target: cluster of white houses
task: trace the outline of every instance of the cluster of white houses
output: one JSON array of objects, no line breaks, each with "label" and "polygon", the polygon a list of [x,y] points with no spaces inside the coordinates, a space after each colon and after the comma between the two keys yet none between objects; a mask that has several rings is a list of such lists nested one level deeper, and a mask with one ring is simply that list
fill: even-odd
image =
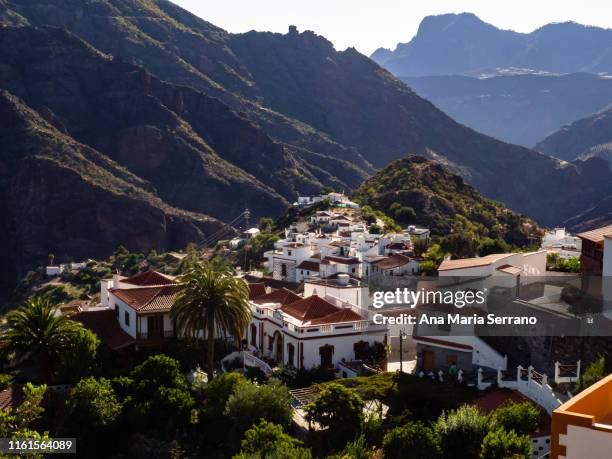
[{"label": "cluster of white houses", "polygon": [[318,211],[312,217],[309,225],[303,229],[293,226],[287,229],[284,238],[276,242],[273,249],[265,253],[267,267],[274,279],[292,282],[300,282],[312,278],[326,279],[342,273],[360,279],[367,279],[374,275],[398,276],[408,274],[412,275],[418,272],[420,260],[414,255],[412,238],[416,237],[424,239],[429,238],[429,230],[423,228],[409,227],[405,232],[397,234],[372,234],[368,232],[368,225],[349,212]]},{"label": "cluster of white houses", "polygon": [[[274,362],[298,368],[311,368],[317,366],[335,368],[342,362],[353,361],[362,356],[369,346],[386,343],[388,331],[386,327],[374,323],[368,307],[369,297],[366,286],[347,276],[340,275],[335,279],[328,279],[324,284],[315,279],[305,283],[303,296],[285,288],[271,289],[264,281],[249,283],[252,320],[245,334],[247,348],[256,356]],[[124,339],[119,341],[125,345],[147,346],[160,344],[164,340],[175,336],[176,332],[170,313],[176,296],[178,286],[173,278],[155,271],[149,271],[126,278],[116,275],[103,281],[101,287],[101,307],[113,315]]]}]

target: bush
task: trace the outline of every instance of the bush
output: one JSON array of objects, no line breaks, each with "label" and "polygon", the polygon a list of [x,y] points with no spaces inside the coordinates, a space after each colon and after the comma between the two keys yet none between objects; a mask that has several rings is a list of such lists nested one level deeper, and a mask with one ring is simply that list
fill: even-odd
[{"label": "bush", "polygon": [[569,304],[569,312],[576,315],[591,314],[601,312],[602,308],[602,301],[590,295],[586,292],[572,285],[568,285],[563,288],[561,294],[561,300]]},{"label": "bush", "polygon": [[263,420],[247,430],[241,443],[241,453],[234,458],[248,458],[252,457],[263,458],[273,457],[278,459],[285,458],[289,459],[298,458],[305,459],[310,457],[309,451],[301,447],[301,442],[285,433],[283,427]]},{"label": "bush", "polygon": [[356,433],[360,431],[362,423],[364,419],[363,410],[365,403],[356,391],[336,383],[328,383],[310,404],[305,407],[306,417],[309,422],[313,421],[317,423],[322,427],[328,429],[329,436],[338,442],[345,442],[355,437]]},{"label": "bush", "polygon": [[234,386],[233,392],[229,397],[223,413],[232,424],[235,434],[241,437],[244,432],[262,419],[284,427],[288,426],[292,418],[291,397],[287,388],[278,381],[272,379],[266,384],[258,386],[248,381],[241,382]]},{"label": "bush", "polygon": [[539,408],[529,401],[519,403],[511,402],[497,408],[491,415],[491,423],[494,429],[501,428],[509,432],[513,431],[519,435],[527,435],[532,433],[539,428],[541,420],[541,413]]},{"label": "bush", "polygon": [[457,451],[463,451],[463,458],[476,458],[479,456],[480,446],[488,430],[488,418],[482,414],[477,407],[470,405],[463,405],[457,410],[442,414],[438,419],[435,425],[435,430],[440,439],[440,443],[444,456],[448,458],[455,458]]},{"label": "bush", "polygon": [[483,438],[480,456],[481,459],[493,459],[522,458],[527,458],[531,457],[531,449],[530,440],[528,435],[518,435],[513,431],[507,432],[502,428],[490,432]]},{"label": "bush", "polygon": [[408,459],[412,458],[416,459],[427,458],[434,459],[440,457],[440,445],[439,440],[433,429],[420,422],[410,422],[405,425],[393,429],[384,437],[383,444],[384,457],[390,459]]},{"label": "bush", "polygon": [[227,402],[238,386],[246,382],[245,378],[240,373],[234,372],[228,372],[217,376],[207,384],[204,390],[205,408],[206,413],[212,418],[217,418],[223,415]]}]

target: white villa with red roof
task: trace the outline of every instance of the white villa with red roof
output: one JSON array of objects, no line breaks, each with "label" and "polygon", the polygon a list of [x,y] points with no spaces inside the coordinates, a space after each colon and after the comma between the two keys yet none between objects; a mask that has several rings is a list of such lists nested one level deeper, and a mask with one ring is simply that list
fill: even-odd
[{"label": "white villa with red roof", "polygon": [[132,277],[126,278],[116,275],[111,279],[104,279],[101,284],[101,304],[114,310],[118,322],[122,330],[141,344],[153,344],[174,336],[174,328],[170,315],[170,310],[174,302],[176,291],[176,283],[172,277],[150,270]]},{"label": "white villa with red roof", "polygon": [[388,329],[384,326],[374,324],[370,318],[368,311],[348,302],[328,295],[324,297],[314,295],[304,298],[286,289],[282,289],[258,297],[252,300],[253,314],[252,321],[248,329],[248,342],[249,348],[265,358],[296,368],[311,368],[319,366],[330,368],[337,367],[340,363],[356,360],[363,347],[373,346],[375,342],[386,343],[387,339]]}]

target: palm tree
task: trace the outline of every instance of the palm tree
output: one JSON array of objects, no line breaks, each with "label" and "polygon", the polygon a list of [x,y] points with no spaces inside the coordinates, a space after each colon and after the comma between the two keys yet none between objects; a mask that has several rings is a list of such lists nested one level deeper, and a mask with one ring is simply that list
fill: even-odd
[{"label": "palm tree", "polygon": [[53,365],[60,355],[69,348],[72,337],[80,325],[62,314],[57,314],[57,309],[48,298],[36,297],[26,301],[23,306],[11,311],[6,315],[7,327],[0,336],[0,341],[8,350],[16,353],[22,361],[31,359],[38,362],[41,377],[44,382],[51,383]]},{"label": "palm tree", "polygon": [[240,337],[250,322],[251,318],[251,310],[249,304],[249,292],[247,283],[242,279],[234,277],[231,271],[226,267],[216,268],[208,262],[195,261],[179,278],[179,292],[172,308],[171,314],[177,329],[181,333],[187,338],[195,340],[201,331],[205,331],[207,340],[207,372],[209,382],[214,376],[214,343],[216,332],[227,332]]}]

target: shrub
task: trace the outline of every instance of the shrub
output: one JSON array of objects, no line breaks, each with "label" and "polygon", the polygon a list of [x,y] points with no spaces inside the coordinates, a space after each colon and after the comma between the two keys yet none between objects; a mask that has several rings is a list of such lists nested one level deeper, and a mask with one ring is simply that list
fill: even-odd
[{"label": "shrub", "polygon": [[481,443],[488,431],[488,418],[482,414],[477,407],[470,405],[464,405],[457,409],[457,410],[442,414],[438,419],[435,425],[435,430],[440,438],[440,443],[444,456],[450,458],[456,457],[456,451],[463,451],[463,458],[478,458]]},{"label": "shrub", "polygon": [[528,435],[518,435],[513,431],[507,432],[502,428],[490,432],[483,438],[480,456],[481,459],[496,459],[519,458],[529,458],[531,455],[531,449],[530,440]]},{"label": "shrub", "polygon": [[301,448],[301,442],[285,433],[283,427],[263,420],[258,423],[245,432],[243,440],[241,442],[241,453],[234,458],[249,458],[253,457],[262,458],[274,457],[279,459],[284,458],[290,459],[297,458],[303,459],[310,458],[310,454],[308,450]]},{"label": "shrub", "polygon": [[541,420],[541,413],[538,407],[528,401],[519,403],[511,402],[497,408],[491,415],[491,423],[494,428],[502,428],[508,432],[513,431],[519,435],[525,435],[530,434],[539,428]]},{"label": "shrub", "polygon": [[413,459],[427,458],[434,459],[440,457],[440,447],[439,440],[433,429],[420,422],[410,422],[403,426],[394,428],[384,437],[383,444],[384,457],[390,459]]},{"label": "shrub", "polygon": [[365,403],[356,391],[336,383],[328,383],[323,389],[305,409],[307,420],[316,422],[322,427],[328,429],[330,437],[340,442],[354,438],[355,434],[360,431],[361,425],[364,419],[363,410]]}]

